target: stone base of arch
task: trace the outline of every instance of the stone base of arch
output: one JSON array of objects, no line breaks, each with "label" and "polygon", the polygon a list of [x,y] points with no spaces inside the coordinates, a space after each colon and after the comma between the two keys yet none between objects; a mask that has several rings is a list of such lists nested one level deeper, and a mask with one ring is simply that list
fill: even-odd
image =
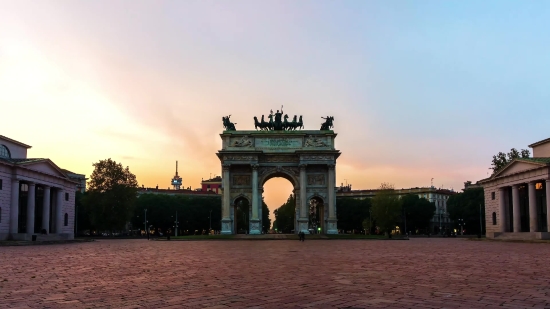
[{"label": "stone base of arch", "polygon": [[328,219],[327,222],[327,229],[326,234],[338,234],[337,225],[337,219]]}]

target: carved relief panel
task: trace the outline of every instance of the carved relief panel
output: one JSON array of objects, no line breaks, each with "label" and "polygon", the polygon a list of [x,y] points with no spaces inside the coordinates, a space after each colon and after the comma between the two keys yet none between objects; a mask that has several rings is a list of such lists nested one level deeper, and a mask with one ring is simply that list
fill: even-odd
[{"label": "carved relief panel", "polygon": [[325,175],[323,174],[310,174],[308,175],[307,176],[307,184],[310,185],[317,186],[321,186],[325,185]]},{"label": "carved relief panel", "polygon": [[249,186],[251,183],[251,176],[249,175],[233,175],[233,179],[232,184],[234,186]]}]

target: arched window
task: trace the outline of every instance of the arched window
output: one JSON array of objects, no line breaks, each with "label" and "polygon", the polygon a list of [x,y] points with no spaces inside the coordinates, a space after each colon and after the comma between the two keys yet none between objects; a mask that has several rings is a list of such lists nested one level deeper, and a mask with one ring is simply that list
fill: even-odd
[{"label": "arched window", "polygon": [[492,221],[493,225],[496,225],[497,223],[496,212],[493,212],[492,215]]},{"label": "arched window", "polygon": [[4,145],[0,145],[0,157],[7,158],[11,158],[11,155],[9,149]]},{"label": "arched window", "polygon": [[68,215],[69,214],[65,213],[64,220],[64,226],[68,226]]}]

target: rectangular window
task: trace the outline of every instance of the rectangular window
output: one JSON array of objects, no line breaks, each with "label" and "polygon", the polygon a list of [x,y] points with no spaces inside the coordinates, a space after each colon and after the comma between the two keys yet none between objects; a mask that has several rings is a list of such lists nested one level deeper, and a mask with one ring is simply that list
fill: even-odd
[{"label": "rectangular window", "polygon": [[69,199],[69,193],[65,193],[65,200],[68,201]]},{"label": "rectangular window", "polygon": [[491,199],[494,200],[495,200],[495,192],[491,192]]}]

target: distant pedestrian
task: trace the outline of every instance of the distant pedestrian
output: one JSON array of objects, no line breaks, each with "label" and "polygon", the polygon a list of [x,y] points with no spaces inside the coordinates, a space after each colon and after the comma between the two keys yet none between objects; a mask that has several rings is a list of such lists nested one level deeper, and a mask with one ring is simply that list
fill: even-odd
[{"label": "distant pedestrian", "polygon": [[305,240],[305,234],[302,230],[302,242],[306,241]]}]

